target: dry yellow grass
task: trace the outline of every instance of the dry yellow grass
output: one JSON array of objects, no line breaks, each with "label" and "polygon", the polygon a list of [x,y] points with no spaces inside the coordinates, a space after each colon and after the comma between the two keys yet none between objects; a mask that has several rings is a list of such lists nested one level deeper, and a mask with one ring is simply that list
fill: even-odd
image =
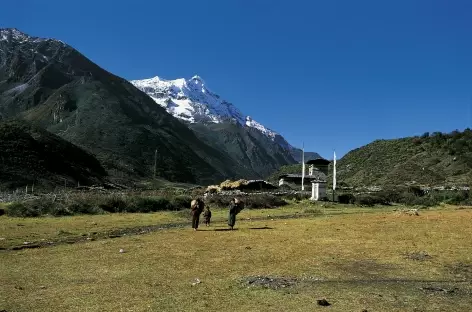
[{"label": "dry yellow grass", "polygon": [[[141,226],[163,225],[171,223],[186,223],[191,224],[189,212],[160,212],[156,213],[138,213],[132,214],[124,213],[120,213],[100,215],[88,215],[61,217],[15,218],[11,218],[4,216],[0,218],[0,248],[7,248],[20,245],[26,242],[32,243],[51,240],[63,239],[107,231],[115,229],[130,228]],[[257,218],[271,216],[277,217],[282,216],[302,214],[308,210],[305,207],[306,203],[288,205],[277,209],[272,209],[244,210],[243,218]],[[328,214],[355,213],[361,211],[372,211],[372,209],[363,209],[355,208],[339,205],[328,208],[324,208],[319,205],[312,208],[321,208]],[[222,222],[226,220],[227,216],[227,210],[219,208],[218,209],[212,208],[213,217],[211,222]],[[310,215],[309,209],[307,214]]]},{"label": "dry yellow grass", "polygon": [[[472,305],[471,292],[472,269],[471,226],[472,210],[443,209],[420,212],[420,216],[397,215],[391,212],[346,214],[303,219],[244,221],[246,210],[240,214],[237,224],[238,231],[214,231],[224,228],[222,223],[193,233],[189,228],[168,230],[145,235],[30,250],[0,252],[0,308],[9,311],[303,311],[363,311],[468,311]],[[291,287],[275,290],[249,287],[240,280],[252,275],[281,276],[309,279]],[[406,258],[404,253],[425,251],[432,257],[423,261],[417,261]],[[458,289],[449,293],[422,290],[426,285],[447,289]],[[316,299],[326,298],[332,305],[328,308],[317,306]],[[191,286],[197,277],[202,281],[199,285]],[[118,253],[121,247],[126,253]]]}]

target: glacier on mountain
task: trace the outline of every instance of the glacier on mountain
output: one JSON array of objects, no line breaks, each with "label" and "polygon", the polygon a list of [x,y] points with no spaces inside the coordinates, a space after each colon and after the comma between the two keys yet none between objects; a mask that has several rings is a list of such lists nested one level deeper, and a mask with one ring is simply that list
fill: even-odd
[{"label": "glacier on mountain", "polygon": [[278,133],[264,126],[243,113],[232,104],[228,102],[207,88],[203,79],[196,75],[189,79],[184,79],[166,80],[157,76],[152,78],[141,80],[135,80],[129,81],[139,89],[147,94],[158,104],[164,107],[170,113],[176,117],[191,123],[205,122],[216,123],[220,123],[226,121],[235,121],[241,125],[256,129],[273,140],[278,136]]}]

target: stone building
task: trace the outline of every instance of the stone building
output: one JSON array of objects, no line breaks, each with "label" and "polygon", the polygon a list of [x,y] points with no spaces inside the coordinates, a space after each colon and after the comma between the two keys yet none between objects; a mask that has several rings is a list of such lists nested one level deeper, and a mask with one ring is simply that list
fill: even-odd
[{"label": "stone building", "polygon": [[[308,172],[306,172],[303,181],[304,189],[311,189],[312,193],[311,200],[318,200],[326,197],[327,180],[328,172],[328,168],[330,161],[323,158],[318,158],[316,159],[310,160],[305,163],[305,170],[308,169]],[[284,174],[279,176],[279,187],[283,185],[287,185],[294,189],[301,188],[302,184],[302,173],[297,174]]]}]

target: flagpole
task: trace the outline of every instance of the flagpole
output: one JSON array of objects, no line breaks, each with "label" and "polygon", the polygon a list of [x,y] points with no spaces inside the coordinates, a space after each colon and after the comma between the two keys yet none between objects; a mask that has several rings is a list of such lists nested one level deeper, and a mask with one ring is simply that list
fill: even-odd
[{"label": "flagpole", "polygon": [[304,144],[303,142],[302,153],[302,187],[302,191],[304,191],[304,183],[305,169],[304,152]]},{"label": "flagpole", "polygon": [[332,199],[333,203],[335,201],[335,197],[336,181],[336,155],[334,150],[333,152],[333,184],[333,192]]}]

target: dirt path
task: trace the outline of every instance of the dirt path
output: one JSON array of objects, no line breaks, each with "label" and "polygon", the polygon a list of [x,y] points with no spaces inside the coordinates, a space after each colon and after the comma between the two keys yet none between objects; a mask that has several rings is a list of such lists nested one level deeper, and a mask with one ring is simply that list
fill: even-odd
[{"label": "dirt path", "polygon": [[[44,241],[34,242],[30,242],[27,244],[0,248],[0,252],[13,251],[17,250],[41,248],[49,247],[66,244],[72,244],[91,241],[116,238],[126,236],[141,235],[163,230],[178,228],[183,228],[190,227],[191,221],[186,222],[168,223],[156,225],[140,226],[125,228],[112,229],[112,230],[100,232],[94,232],[88,235],[85,234],[81,236],[70,236],[63,238],[56,238]],[[300,213],[298,214],[294,214],[278,216],[272,216],[248,218],[243,218],[237,221],[239,222],[269,220],[276,220],[291,219],[309,217],[317,216],[313,214],[304,214]],[[217,221],[216,224],[222,224],[226,221]]]}]

